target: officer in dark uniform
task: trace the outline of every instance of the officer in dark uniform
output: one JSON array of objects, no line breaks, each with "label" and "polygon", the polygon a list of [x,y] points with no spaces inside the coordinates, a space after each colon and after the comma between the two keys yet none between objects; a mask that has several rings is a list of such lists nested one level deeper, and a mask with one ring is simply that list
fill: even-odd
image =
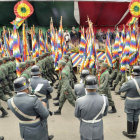
[{"label": "officer in dark uniform", "polygon": [[84,84],[86,76],[90,75],[89,74],[89,70],[87,69],[83,69],[80,76],[81,78],[80,83],[79,84],[75,84],[74,89],[75,94],[77,98],[84,96],[86,94],[85,91],[85,85]]},{"label": "officer in dark uniform", "polygon": [[35,95],[29,95],[30,91],[29,90],[29,83],[26,78],[22,77],[18,78],[14,81],[14,89],[17,94],[12,98],[8,100],[8,105],[11,110],[16,116],[19,120],[19,122],[21,138],[25,140],[49,140],[48,138],[47,119],[49,115],[49,112],[46,107],[46,103],[45,102],[41,102]]},{"label": "officer in dark uniform", "polygon": [[97,81],[95,76],[89,75],[86,78],[85,82],[85,86],[87,94],[84,96],[77,99],[76,104],[75,111],[75,115],[79,120],[80,118],[80,130],[81,140],[102,140],[104,139],[103,132],[103,124],[102,117],[107,115],[108,109],[108,98],[103,95],[101,95],[96,92],[97,86]]},{"label": "officer in dark uniform", "polygon": [[[30,80],[32,91],[40,100],[46,102],[48,111],[49,109],[49,100],[51,97],[50,93],[54,92],[53,91],[53,90],[48,81],[48,80],[41,78],[41,73],[39,69],[39,66],[35,65],[33,66],[32,66],[31,70],[31,74],[32,78]],[[50,140],[55,136],[51,135],[49,136],[49,140]],[[52,113],[53,112],[49,111],[50,115],[52,115]]]},{"label": "officer in dark uniform", "polygon": [[140,66],[133,66],[133,71],[132,76],[133,74],[134,78],[130,80],[123,84],[119,91],[120,93],[122,92],[126,92],[125,108],[125,112],[127,115],[127,132],[123,131],[123,135],[130,138],[135,138],[136,136],[139,120],[140,108]]}]

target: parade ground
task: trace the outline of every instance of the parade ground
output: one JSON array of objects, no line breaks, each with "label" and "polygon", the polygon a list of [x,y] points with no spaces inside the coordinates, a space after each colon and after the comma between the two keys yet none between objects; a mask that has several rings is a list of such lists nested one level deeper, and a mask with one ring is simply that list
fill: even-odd
[{"label": "parade ground", "polygon": [[[67,102],[66,102],[62,110],[62,115],[54,116],[50,116],[48,119],[48,121],[49,135],[53,134],[54,136],[54,140],[80,140],[79,130],[79,126],[80,124],[78,119],[74,117],[74,108]],[[117,113],[113,114],[109,114],[105,117],[104,118],[104,139],[107,140],[129,140],[129,139],[123,136],[122,133],[123,130],[126,130],[126,116],[124,112],[124,100],[121,100],[120,96],[114,94],[114,92],[112,92],[113,99],[115,102],[116,107],[117,109]],[[5,137],[5,140],[21,140],[19,131],[18,120],[13,114],[10,110],[8,111],[9,115],[8,116],[4,118],[0,118],[0,135]],[[58,108],[53,105],[53,100],[50,100],[50,107],[51,111],[54,111]],[[137,138],[134,140],[140,140],[140,134],[138,133]],[[2,106],[3,104],[5,108],[7,108],[7,104],[3,102],[2,101]],[[56,91],[54,88],[54,92],[52,94],[53,97],[57,96],[55,95]],[[140,126],[137,131],[140,132]]]}]

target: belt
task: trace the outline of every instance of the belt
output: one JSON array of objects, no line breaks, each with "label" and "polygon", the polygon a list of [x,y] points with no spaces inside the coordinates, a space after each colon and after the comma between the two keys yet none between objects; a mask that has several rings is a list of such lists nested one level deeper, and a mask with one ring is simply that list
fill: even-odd
[{"label": "belt", "polygon": [[125,97],[129,100],[139,100],[140,98],[140,97],[133,98],[129,97]]},{"label": "belt", "polygon": [[21,121],[20,119],[19,123],[24,124],[33,124],[39,122],[40,122],[40,118],[35,119],[37,120],[25,121]]},{"label": "belt", "polygon": [[103,119],[95,120],[86,120],[82,119],[83,122],[88,123],[92,123],[93,124],[101,121]]}]

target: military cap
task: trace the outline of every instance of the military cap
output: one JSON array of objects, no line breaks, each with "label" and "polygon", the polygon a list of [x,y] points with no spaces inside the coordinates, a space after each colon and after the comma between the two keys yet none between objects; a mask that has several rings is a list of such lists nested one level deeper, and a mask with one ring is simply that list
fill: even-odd
[{"label": "military cap", "polygon": [[2,58],[4,59],[2,60],[6,60],[6,61],[10,59],[6,56]]},{"label": "military cap", "polygon": [[108,68],[108,64],[104,62],[101,64],[101,67]]},{"label": "military cap", "polygon": [[26,64],[30,64],[30,60],[26,60],[25,62]]},{"label": "military cap", "polygon": [[65,59],[69,59],[69,56],[67,55],[63,55],[64,60]]},{"label": "military cap", "polygon": [[65,66],[66,64],[67,63],[63,60],[59,60],[58,64],[62,64],[60,65]]},{"label": "military cap", "polygon": [[0,63],[3,63],[3,59],[1,57],[0,59]]},{"label": "military cap", "polygon": [[103,63],[105,61],[103,59],[99,59],[98,61],[99,63]]},{"label": "military cap", "polygon": [[30,59],[30,63],[35,63],[35,60],[33,58],[31,61]]},{"label": "military cap", "polygon": [[26,63],[25,62],[22,62],[19,64],[19,68],[25,68],[26,67]]}]

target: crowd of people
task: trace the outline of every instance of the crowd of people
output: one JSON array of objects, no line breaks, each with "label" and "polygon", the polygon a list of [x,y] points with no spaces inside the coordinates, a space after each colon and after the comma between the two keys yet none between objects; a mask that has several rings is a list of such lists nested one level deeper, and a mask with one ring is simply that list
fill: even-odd
[{"label": "crowd of people", "polygon": [[[139,79],[140,73],[139,59],[137,65],[128,67],[124,74],[120,69],[120,57],[116,58],[115,62],[112,67],[109,67],[107,63],[102,59],[96,60],[96,67],[91,69],[85,68],[80,72],[80,81],[76,76],[73,67],[71,55],[69,50],[58,63],[59,72],[55,72],[54,61],[50,51],[42,54],[38,57],[34,59],[28,60],[19,64],[20,77],[17,77],[16,70],[16,66],[15,57],[11,56],[11,57],[6,56],[0,58],[0,99],[8,103],[8,107],[15,115],[19,120],[21,138],[25,140],[49,140],[53,139],[54,135],[49,135],[48,130],[47,118],[51,115],[61,115],[63,106],[66,100],[75,108],[75,115],[80,121],[80,134],[81,140],[104,140],[103,127],[103,122],[102,118],[108,114],[106,113],[117,113],[117,109],[111,95],[111,89],[113,92],[118,84],[119,86],[119,90],[115,91],[116,95],[120,95],[122,99],[125,99],[125,112],[127,115],[127,131],[123,131],[123,135],[127,137],[132,139],[136,138],[138,125],[139,121],[140,107],[140,77]],[[71,33],[69,33],[67,29],[64,34],[65,40],[68,46],[70,41],[72,42],[76,42],[80,36],[73,26]],[[99,30],[96,34],[96,45],[98,45],[97,49],[103,48],[99,43],[105,43],[106,33]],[[53,92],[53,88],[57,89],[57,94],[54,99],[54,105],[59,107],[55,112],[51,111],[49,104],[49,100],[52,99],[51,93]],[[9,114],[4,108],[0,101],[0,109],[2,113],[1,117],[3,118]],[[111,46],[113,45],[115,38],[115,33],[108,30],[110,37]],[[50,31],[48,29],[47,35],[49,43],[50,40]],[[0,136],[0,140],[4,140],[4,136]],[[112,108],[108,111],[109,106]],[[58,84],[54,83],[58,80]],[[120,94],[125,91],[125,94]]]},{"label": "crowd of people", "polygon": [[[120,74],[119,65],[119,61],[117,58],[113,68],[109,68],[107,64],[103,60],[99,60],[98,64],[100,72],[96,70],[98,69],[93,69],[92,72],[86,68],[81,71],[80,78],[80,83],[77,83],[77,79],[72,67],[72,63],[69,51],[67,54],[63,56],[63,59],[58,62],[59,71],[58,75],[54,68],[54,63],[53,59],[49,53],[45,53],[40,56],[35,60],[26,61],[21,63],[19,67],[21,72],[21,76],[17,78],[16,75],[16,70],[14,57],[5,57],[0,59],[1,78],[0,82],[1,88],[1,94],[0,99],[8,103],[8,107],[15,115],[19,120],[21,138],[25,140],[51,140],[54,136],[48,134],[48,130],[47,119],[49,115],[61,115],[61,111],[64,104],[67,99],[75,109],[75,116],[81,121],[80,128],[80,132],[81,140],[104,140],[103,131],[103,124],[102,117],[107,115],[107,113],[117,113],[114,102],[112,99],[110,90],[115,90],[116,85],[120,84],[120,90],[115,94],[120,94],[122,91],[127,93],[121,98],[126,98],[125,105],[125,111],[127,115],[127,131],[122,133],[126,136],[130,138],[136,138],[140,109],[140,90],[139,92],[140,80],[139,78],[140,74],[140,65],[132,67],[133,71],[132,74],[130,69],[126,72],[133,75],[128,81],[124,75]],[[59,107],[55,112],[50,111],[49,102],[51,98],[51,93],[53,92],[53,88],[54,84],[56,80],[59,80],[57,85],[55,87],[57,90],[57,97],[53,99],[59,101],[53,104]],[[5,117],[8,113],[0,103],[0,108],[2,112],[2,116],[0,117]],[[113,108],[108,111],[109,105]],[[4,137],[0,137],[0,140],[4,140]],[[13,94],[13,89],[16,94]],[[7,93],[9,97],[5,96]]]}]

